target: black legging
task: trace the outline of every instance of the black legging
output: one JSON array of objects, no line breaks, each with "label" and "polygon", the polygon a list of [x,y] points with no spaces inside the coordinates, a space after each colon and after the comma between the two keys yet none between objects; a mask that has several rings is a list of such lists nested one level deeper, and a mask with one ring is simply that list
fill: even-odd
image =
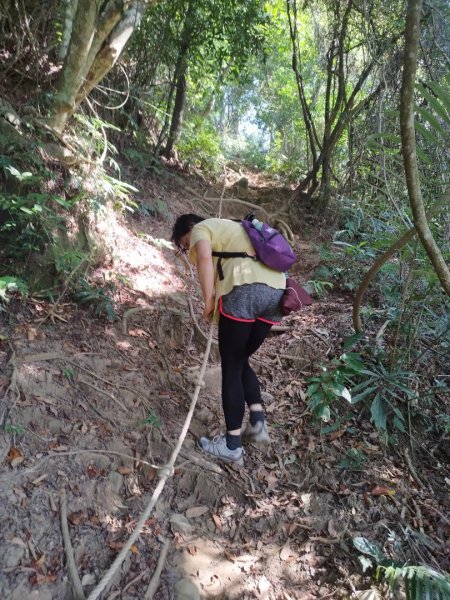
[{"label": "black legging", "polygon": [[271,329],[271,324],[258,320],[248,323],[231,319],[220,313],[218,339],[222,370],[222,401],[227,431],[234,430],[241,428],[245,412],[245,404],[249,405],[261,403],[261,395],[259,381],[248,360],[251,355],[259,348]]}]

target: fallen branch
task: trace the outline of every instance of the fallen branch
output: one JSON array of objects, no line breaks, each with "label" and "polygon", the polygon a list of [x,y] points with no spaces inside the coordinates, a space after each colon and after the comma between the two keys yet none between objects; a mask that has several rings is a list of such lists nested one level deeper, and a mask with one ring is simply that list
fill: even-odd
[{"label": "fallen branch", "polygon": [[107,396],[113,400],[120,408],[126,412],[128,412],[128,410],[123,403],[114,396],[109,392],[98,387],[83,379],[79,377],[78,380],[81,383]]},{"label": "fallen branch", "polygon": [[425,487],[421,480],[418,476],[415,468],[412,462],[407,448],[404,449],[404,454],[406,462],[410,472],[413,477],[413,478],[419,486],[419,487],[423,488]]},{"label": "fallen branch", "polygon": [[74,595],[76,600],[85,600],[85,596],[77,570],[72,546],[69,533],[67,518],[67,502],[65,488],[63,487],[60,492],[60,511],[61,527],[69,574],[72,581]]},{"label": "fallen branch", "polygon": [[156,592],[160,582],[160,576],[165,563],[170,543],[169,540],[165,540],[161,553],[158,560],[157,566],[148,587],[143,600],[149,600],[153,599],[154,593]]},{"label": "fallen branch", "polygon": [[[103,591],[109,587],[113,578],[117,573],[119,569],[133,545],[139,537],[146,522],[153,510],[162,492],[169,477],[173,476],[174,470],[174,465],[186,437],[193,415],[201,387],[197,385],[194,392],[188,413],[177,443],[169,461],[160,471],[160,479],[145,510],[144,511],[132,534],[107,572],[89,596],[87,600],[96,600]],[[210,352],[213,332],[213,325],[211,324],[207,346],[205,352],[200,375],[198,380],[203,380]]]}]

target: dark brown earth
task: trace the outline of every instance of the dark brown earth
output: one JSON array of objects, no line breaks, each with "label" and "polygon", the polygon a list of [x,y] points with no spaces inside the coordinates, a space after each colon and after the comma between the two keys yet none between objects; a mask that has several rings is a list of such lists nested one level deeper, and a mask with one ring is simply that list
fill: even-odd
[{"label": "dark brown earth", "polygon": [[[8,425],[0,435],[0,599],[60,600],[74,598],[60,522],[60,493],[65,490],[70,538],[84,593],[87,598],[122,548],[148,504],[185,421],[206,344],[208,325],[202,320],[200,294],[189,268],[167,245],[174,216],[187,211],[217,213],[220,202],[201,200],[209,194],[219,198],[220,192],[195,179],[182,175],[146,182],[145,196],[150,212],[125,222],[113,216],[97,225],[110,250],[109,262],[98,269],[97,278],[114,283],[117,320],[112,323],[63,297],[54,305],[36,300],[20,303],[14,299],[1,314],[0,414]],[[154,599],[306,600],[320,598],[362,598],[374,586],[373,569],[363,574],[352,539],[361,535],[377,543],[388,554],[393,551],[411,564],[426,563],[441,569],[449,569],[449,502],[450,474],[438,455],[432,454],[433,440],[418,441],[409,465],[401,449],[385,448],[373,428],[355,413],[348,427],[324,436],[312,421],[306,398],[307,378],[341,351],[343,337],[352,332],[350,300],[335,294],[284,320],[285,331],[274,332],[253,361],[263,384],[272,438],[271,448],[248,447],[243,469],[209,463],[195,448],[198,434],[217,434],[223,426],[220,404],[220,369],[215,345],[190,429],[174,469],[144,529],[101,598],[144,599],[166,539],[170,544]],[[327,236],[307,223],[292,225],[301,257],[296,275],[302,283],[312,278],[320,261],[314,242]],[[265,207],[270,208],[270,185],[251,179],[247,202],[260,202],[263,186]],[[360,469],[343,469],[339,463],[349,448],[357,448],[366,460]],[[222,215],[242,216],[247,207],[226,200]],[[370,598],[383,598],[382,586]],[[285,189],[277,194],[287,200],[290,192]],[[154,215],[157,198],[164,200]]]}]

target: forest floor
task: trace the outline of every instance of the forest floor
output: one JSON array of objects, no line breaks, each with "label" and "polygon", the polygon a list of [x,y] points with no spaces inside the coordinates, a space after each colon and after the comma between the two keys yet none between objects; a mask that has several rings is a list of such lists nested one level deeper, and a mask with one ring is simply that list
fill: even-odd
[{"label": "forest floor", "polygon": [[[201,317],[201,295],[187,263],[167,245],[174,217],[184,212],[218,211],[220,192],[198,178],[168,172],[142,182],[145,210],[114,224],[114,251],[97,272],[99,280],[114,282],[117,320],[110,322],[63,298],[53,305],[39,300],[12,302],[0,316],[0,409],[7,418],[5,431],[0,434],[0,598],[7,600],[58,600],[74,598],[61,523],[61,508],[67,500],[67,519],[76,568],[87,598],[121,550],[150,500],[159,479],[160,468],[169,461],[186,417],[205,349],[208,326]],[[449,497],[450,473],[433,453],[433,440],[417,441],[415,455],[405,455],[402,448],[384,447],[375,429],[355,416],[343,428],[324,434],[312,421],[306,398],[307,378],[341,351],[343,336],[351,334],[351,298],[335,293],[283,321],[286,330],[274,332],[255,356],[254,365],[262,382],[273,444],[266,448],[247,446],[244,467],[236,468],[210,462],[196,447],[199,434],[215,435],[223,428],[220,395],[220,372],[217,347],[213,347],[195,413],[175,468],[143,529],[102,598],[144,599],[166,539],[170,542],[154,599],[309,600],[320,598],[382,598],[373,588],[373,567],[363,574],[352,539],[360,535],[378,544],[388,555],[392,549],[410,562],[448,570],[450,558]],[[316,244],[329,241],[325,232],[306,222],[295,230],[300,259],[295,272],[301,283],[312,278],[320,260]],[[269,207],[289,198],[290,191],[256,178],[250,178],[247,200]],[[225,200],[223,216],[242,217],[247,207]],[[365,460],[358,465],[348,461],[348,449],[356,449]]]}]

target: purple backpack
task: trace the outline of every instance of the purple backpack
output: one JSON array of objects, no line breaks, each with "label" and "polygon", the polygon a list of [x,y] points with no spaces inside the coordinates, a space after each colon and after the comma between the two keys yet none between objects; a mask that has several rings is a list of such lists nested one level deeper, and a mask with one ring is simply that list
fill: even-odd
[{"label": "purple backpack", "polygon": [[296,262],[297,258],[293,252],[284,236],[278,231],[267,224],[261,222],[256,219],[251,220],[243,220],[241,223],[248,235],[260,261],[270,268],[277,271],[285,272]]},{"label": "purple backpack", "polygon": [[224,279],[221,263],[221,259],[232,258],[252,258],[260,261],[270,268],[277,271],[285,272],[296,262],[297,258],[283,235],[278,231],[267,224],[259,221],[252,216],[240,221],[249,237],[255,251],[257,257],[253,257],[244,252],[212,252],[213,256],[220,258],[217,266],[220,280]]}]

